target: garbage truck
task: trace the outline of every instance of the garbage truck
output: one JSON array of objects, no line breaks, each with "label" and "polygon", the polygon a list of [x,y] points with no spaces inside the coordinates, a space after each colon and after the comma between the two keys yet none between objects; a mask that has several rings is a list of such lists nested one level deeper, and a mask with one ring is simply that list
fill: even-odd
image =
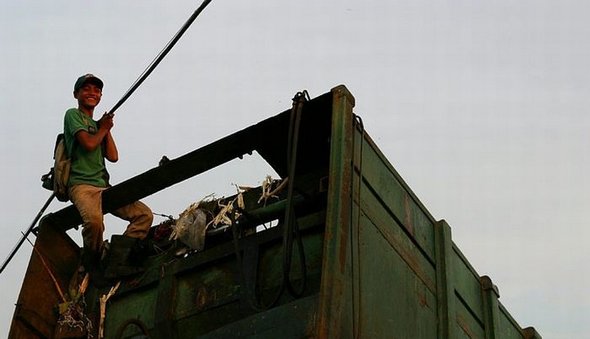
[{"label": "garbage truck", "polygon": [[113,282],[113,286],[99,287],[79,277],[80,247],[66,232],[80,226],[81,218],[73,205],[45,215],[34,230],[36,237],[13,316],[9,338],[375,338],[429,339],[482,338],[488,339],[542,338],[534,327],[521,327],[499,300],[499,289],[488,276],[480,276],[453,241],[450,225],[434,218],[379,149],[354,111],[355,98],[343,84],[311,100],[305,91],[298,93],[285,111],[174,159],[163,159],[158,166],[109,188],[103,194],[104,214],[228,163],[256,153],[278,174],[258,186],[240,189],[233,196],[205,199],[188,208],[181,214],[152,227],[149,234],[154,250],[144,263],[142,273]]}]

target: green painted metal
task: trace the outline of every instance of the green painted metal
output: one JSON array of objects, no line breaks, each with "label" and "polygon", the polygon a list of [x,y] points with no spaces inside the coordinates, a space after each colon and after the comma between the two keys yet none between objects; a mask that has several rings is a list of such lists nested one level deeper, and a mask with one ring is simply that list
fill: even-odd
[{"label": "green painted metal", "polygon": [[436,254],[437,261],[436,262],[437,291],[438,303],[438,338],[457,338],[457,328],[455,324],[454,315],[456,314],[454,289],[452,285],[452,277],[451,272],[453,272],[452,261],[452,249],[451,230],[449,225],[443,220],[438,222],[434,225],[435,229],[435,244],[437,249]]},{"label": "green painted metal", "polygon": [[[498,290],[489,277],[480,277],[452,240],[451,227],[443,220],[435,220],[377,147],[353,112],[355,99],[343,85],[306,103],[303,107],[295,170],[294,209],[304,255],[304,261],[295,244],[290,254],[285,250],[283,225],[288,198],[285,194],[263,206],[258,203],[260,188],[244,194],[246,206],[235,237],[230,232],[212,237],[204,251],[178,259],[171,250],[150,258],[144,276],[124,281],[108,305],[105,330],[107,338],[140,336],[144,326],[152,338],[222,338],[233,337],[266,338],[466,338],[541,339],[533,327],[522,329],[500,302]],[[286,148],[291,110],[279,114],[148,171],[107,190],[104,196],[105,212],[154,193],[229,161],[256,151],[284,178],[287,174]],[[48,281],[37,256],[33,253],[21,290],[9,338],[51,337],[57,332],[55,306],[59,300],[56,290]],[[77,265],[78,249],[65,232],[79,223],[79,217],[73,205],[42,218],[36,245],[43,253],[61,286],[66,286]],[[97,319],[98,297],[106,290],[91,288],[86,295],[89,316]],[[257,226],[271,221],[278,222],[279,226],[256,232]]]},{"label": "green painted metal", "polygon": [[318,337],[333,338],[342,338],[353,331],[352,297],[351,281],[349,230],[352,220],[350,211],[352,203],[351,195],[352,171],[351,157],[352,139],[352,119],[351,114],[354,100],[351,94],[343,87],[337,87],[332,91],[333,95],[332,121],[328,199],[329,203],[326,209],[326,218],[324,252],[324,258],[322,268],[321,295],[319,309],[317,332]]}]

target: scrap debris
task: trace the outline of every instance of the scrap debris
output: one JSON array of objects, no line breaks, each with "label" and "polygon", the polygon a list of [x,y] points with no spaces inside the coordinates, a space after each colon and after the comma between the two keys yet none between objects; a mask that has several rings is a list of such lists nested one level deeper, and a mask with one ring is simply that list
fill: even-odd
[{"label": "scrap debris", "polygon": [[[215,216],[207,225],[207,227],[212,226],[216,228],[220,225],[233,225],[233,220],[238,219],[241,215],[240,210],[244,210],[245,206],[242,193],[249,189],[243,186],[236,186],[237,194],[235,198],[226,204],[221,203],[221,200],[218,201],[218,206],[221,210]],[[237,208],[233,205],[237,203]]]},{"label": "scrap debris", "polygon": [[285,187],[288,182],[288,178],[283,179],[277,187],[273,188],[276,184],[277,180],[273,180],[271,176],[266,176],[261,185],[262,189],[262,193],[260,199],[259,197],[258,203],[264,202],[263,206],[266,206],[267,199],[274,198],[278,198],[278,194]]},{"label": "scrap debris", "polygon": [[185,211],[183,211],[180,215],[177,221],[172,227],[172,232],[170,235],[170,240],[179,240],[188,247],[195,250],[202,250],[204,247],[205,234],[207,226],[207,216],[203,209],[198,208],[201,202],[191,204]]},{"label": "scrap debris", "polygon": [[[199,251],[204,248],[206,233],[208,229],[214,229],[231,226],[236,219],[241,215],[240,210],[245,207],[242,194],[246,189],[237,185],[236,188],[238,193],[234,199],[229,202],[224,204],[221,199],[214,199],[214,195],[209,195],[197,202],[192,204],[184,211],[180,215],[175,225],[172,226],[171,240],[179,240],[192,250]],[[203,207],[206,205],[214,205],[214,209]],[[215,201],[215,204],[210,203]]]},{"label": "scrap debris", "polygon": [[58,305],[59,316],[58,323],[59,332],[72,334],[73,332],[86,334],[87,338],[92,338],[93,327],[92,322],[85,313],[86,305],[84,298],[84,295],[89,284],[90,277],[87,272],[77,289],[71,288],[69,292],[70,300],[62,303]]},{"label": "scrap debris", "polygon": [[[200,251],[204,249],[206,235],[208,230],[222,231],[232,226],[240,217],[245,207],[243,193],[253,188],[252,187],[235,185],[237,193],[235,197],[229,201],[223,198],[219,199],[215,199],[213,194],[209,195],[197,202],[192,204],[180,214],[174,225],[172,225],[172,230],[169,240],[179,240],[191,250],[196,251]],[[261,185],[262,193],[257,203],[266,205],[267,201],[272,198],[278,199],[278,195],[284,188],[287,184],[287,178],[281,181],[275,180],[270,176],[266,176]],[[177,255],[185,255],[189,250],[180,250]]]}]

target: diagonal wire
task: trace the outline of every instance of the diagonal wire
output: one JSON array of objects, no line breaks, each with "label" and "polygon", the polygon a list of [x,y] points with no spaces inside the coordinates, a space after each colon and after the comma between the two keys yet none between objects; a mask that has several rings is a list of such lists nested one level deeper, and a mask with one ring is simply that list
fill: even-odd
[{"label": "diagonal wire", "polygon": [[170,51],[198,16],[212,0],[204,0],[203,2],[195,11],[176,34],[173,37],[164,48],[148,66],[117,103],[112,107],[108,114],[113,114],[135,91],[140,86],[159,64]]},{"label": "diagonal wire", "polygon": [[33,248],[39,257],[42,264],[52,280],[63,302],[66,302],[65,296],[58,282],[50,268],[48,266],[43,256],[36,246],[28,239],[24,233],[22,233],[26,240]]}]

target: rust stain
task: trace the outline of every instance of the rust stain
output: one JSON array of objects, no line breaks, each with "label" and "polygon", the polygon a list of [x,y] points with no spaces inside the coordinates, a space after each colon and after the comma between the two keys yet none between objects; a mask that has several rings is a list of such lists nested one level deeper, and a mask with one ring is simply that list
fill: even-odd
[{"label": "rust stain", "polygon": [[[340,219],[342,223],[338,229],[340,237],[339,242],[339,255],[340,273],[346,273],[346,266],[348,250],[349,229],[349,225],[351,225],[350,215],[350,211],[344,208],[341,208],[340,213]],[[350,199],[350,188],[347,184],[342,187],[342,193],[341,195],[342,199],[340,203],[345,207],[345,203],[352,207],[352,199]]]},{"label": "rust stain", "polygon": [[390,229],[379,224],[375,224],[377,229],[384,237],[387,241],[406,263],[416,274],[419,279],[434,293],[436,292],[436,284],[428,275],[420,263],[418,255],[413,251],[405,246],[402,242],[398,241],[396,237]]},{"label": "rust stain", "polygon": [[314,338],[316,329],[318,314],[317,315],[317,310],[313,309],[315,310],[309,314],[307,324],[305,331],[304,338]]},{"label": "rust stain", "polygon": [[410,202],[410,198],[408,194],[404,194],[404,213],[405,211],[404,225],[409,232],[412,236],[415,236],[414,231],[414,226],[413,222],[411,206]]},{"label": "rust stain", "polygon": [[419,292],[421,291],[417,291],[418,298],[418,302],[421,307],[426,307],[430,308],[430,305],[429,305],[426,297],[425,294],[421,293]]},{"label": "rust stain", "polygon": [[201,286],[196,289],[195,304],[197,307],[197,309],[202,309],[209,303],[210,297],[206,287],[202,286]]},{"label": "rust stain", "polygon": [[465,320],[462,316],[458,315],[457,318],[457,322],[459,326],[468,338],[476,338],[476,337]]},{"label": "rust stain", "polygon": [[343,227],[341,228],[340,229],[340,238],[339,255],[340,273],[344,273],[346,265],[347,259],[348,250],[347,241],[349,236],[348,229],[347,227]]}]

